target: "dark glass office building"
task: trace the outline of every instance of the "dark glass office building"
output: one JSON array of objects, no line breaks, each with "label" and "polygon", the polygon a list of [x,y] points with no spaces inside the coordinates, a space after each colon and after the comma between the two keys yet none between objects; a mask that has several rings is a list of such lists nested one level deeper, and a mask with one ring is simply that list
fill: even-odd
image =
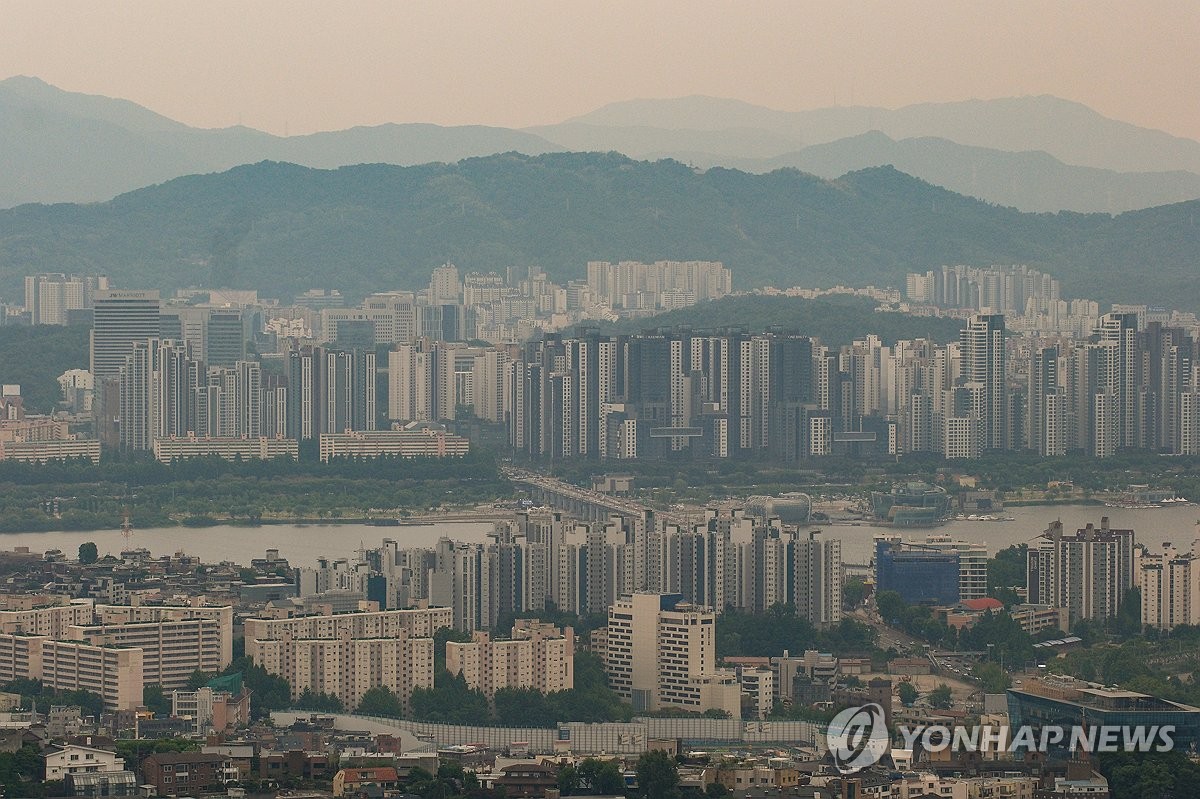
[{"label": "dark glass office building", "polygon": [[[1173,749],[1184,752],[1193,751],[1200,746],[1200,709],[1138,692],[1109,688],[1070,678],[1049,678],[1029,681],[1020,688],[1012,688],[1006,691],[1011,730],[1028,725],[1040,740],[1042,726],[1059,726],[1067,728],[1084,725],[1089,729],[1107,726],[1125,728],[1173,727]],[[1051,755],[1063,756],[1067,753],[1061,748]]]},{"label": "dark glass office building", "polygon": [[877,591],[895,591],[909,604],[954,605],[960,601],[960,553],[946,551],[893,541],[877,541],[875,554]]}]

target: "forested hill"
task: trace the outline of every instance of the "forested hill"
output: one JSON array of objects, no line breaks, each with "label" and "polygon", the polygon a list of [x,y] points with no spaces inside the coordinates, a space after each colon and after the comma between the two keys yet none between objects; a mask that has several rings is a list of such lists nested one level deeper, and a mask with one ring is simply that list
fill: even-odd
[{"label": "forested hill", "polygon": [[888,345],[899,339],[927,338],[942,343],[957,341],[963,323],[953,318],[925,317],[893,312],[876,312],[877,303],[867,297],[836,295],[812,299],[782,296],[738,295],[707,302],[649,317],[622,320],[614,325],[587,323],[603,332],[634,333],[650,330],[684,328],[696,331],[741,328],[754,333],[775,329],[817,337],[827,346],[838,347],[873,334],[878,336]]},{"label": "forested hill", "polygon": [[541,265],[558,281],[584,277],[586,260],[713,259],[731,266],[738,288],[763,285],[902,284],[905,272],[951,263],[1030,263],[1062,277],[1066,295],[1200,308],[1200,284],[1193,279],[1200,259],[1200,200],[1119,215],[1025,214],[954,194],[886,167],[868,169],[829,181],[788,169],[758,176],[718,167],[700,172],[674,161],[637,162],[616,154],[555,153],[535,157],[511,154],[411,167],[368,164],[324,171],[269,161],[216,174],[184,177],[92,205],[28,205],[0,212],[0,293],[16,297],[22,275],[40,271],[105,272],[121,287],[229,286],[259,289],[274,297],[314,287],[336,287],[351,295],[426,285],[431,268],[448,259],[464,270],[502,270],[509,265]]}]

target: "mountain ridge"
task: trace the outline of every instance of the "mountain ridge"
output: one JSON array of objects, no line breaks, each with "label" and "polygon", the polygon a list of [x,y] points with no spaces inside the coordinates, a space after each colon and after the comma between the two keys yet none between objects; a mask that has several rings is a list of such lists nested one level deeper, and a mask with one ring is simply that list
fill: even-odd
[{"label": "mountain ridge", "polygon": [[737,287],[852,284],[903,285],[904,273],[955,263],[1030,263],[1063,279],[1065,295],[1200,309],[1200,289],[1192,278],[1200,255],[1199,201],[1120,214],[1025,214],[947,191],[887,167],[860,170],[830,181],[790,169],[757,175],[719,167],[701,171],[673,161],[639,162],[617,154],[548,153],[536,157],[510,153],[421,166],[360,165],[324,170],[273,162],[242,166],[221,173],[188,176],[121,195],[105,204],[26,206],[0,212],[0,288],[10,296],[20,291],[20,276],[41,271],[105,272],[119,286],[170,289],[195,284],[255,289],[284,297],[317,286],[338,288],[350,296],[424,286],[433,267],[448,259],[465,271],[540,264],[558,282],[582,278],[587,260],[713,259],[728,263]]},{"label": "mountain ridge", "polygon": [[[896,163],[919,178],[989,201],[1030,210],[1121,211],[1195,197],[1200,167],[1186,174],[1118,171],[1098,175],[1093,168],[1059,164],[1052,179],[1029,155],[1013,157],[1014,147],[982,148],[943,136],[934,153],[918,157],[907,143],[889,157],[862,146],[855,138],[880,127],[881,115],[939,113],[951,108],[960,117],[1014,115],[1011,105],[1025,109],[1025,120],[1037,115],[1030,108],[1085,117],[1081,125],[1100,121],[1134,138],[1117,147],[1120,156],[1158,150],[1163,134],[1107,119],[1079,104],[1050,97],[922,105],[893,110],[858,107],[796,112],[775,111],[740,101],[699,96],[672,101],[636,100],[643,115],[672,102],[696,107],[683,121],[699,128],[615,127],[575,121],[520,130],[476,125],[442,127],[426,123],[386,124],[283,137],[241,126],[207,129],[189,127],[126,100],[62,91],[37,78],[21,77],[0,81],[0,151],[10,157],[0,160],[0,208],[27,202],[93,202],[187,174],[209,173],[263,160],[289,161],[319,168],[374,162],[410,165],[517,151],[531,155],[563,150],[618,151],[638,159],[666,158],[764,172],[787,164],[830,177],[861,167]],[[841,159],[818,160],[819,149],[800,156],[804,146],[839,150]],[[887,134],[898,143],[920,138],[902,127]],[[1089,141],[1098,136],[1074,131],[1072,141]],[[1042,118],[1035,127],[1055,129],[1059,123]],[[602,116],[617,103],[575,119]],[[725,118],[712,112],[713,104],[724,110]]]}]

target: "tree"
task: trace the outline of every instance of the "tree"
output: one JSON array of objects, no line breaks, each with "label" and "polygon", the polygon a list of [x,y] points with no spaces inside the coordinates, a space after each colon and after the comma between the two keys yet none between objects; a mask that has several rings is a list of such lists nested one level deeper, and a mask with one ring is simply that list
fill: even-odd
[{"label": "tree", "polygon": [[580,786],[580,780],[579,775],[575,767],[569,764],[565,764],[559,770],[557,776],[557,785],[561,796],[569,796],[577,792]]},{"label": "tree", "polygon": [[907,707],[911,707],[918,697],[918,690],[909,682],[903,682],[899,684],[898,692],[899,698],[902,704]]},{"label": "tree", "polygon": [[944,683],[940,683],[934,690],[929,693],[928,698],[931,706],[935,708],[944,709],[951,707],[952,703],[952,696],[951,689]]},{"label": "tree", "polygon": [[843,603],[846,610],[853,610],[862,604],[866,597],[866,584],[862,578],[852,577],[846,580],[843,587]]},{"label": "tree", "polygon": [[1007,605],[1019,600],[1017,593],[1011,589],[1027,586],[1027,569],[1028,545],[1023,543],[1000,550],[987,564],[987,586],[989,595],[1003,601]]},{"label": "tree", "polygon": [[291,704],[291,687],[286,679],[269,673],[262,667],[254,664],[250,658],[244,656],[234,659],[228,667],[222,672],[222,676],[238,673],[242,675],[244,685],[252,692],[253,698],[251,705],[252,713],[256,719],[269,716],[272,711],[287,709]]},{"label": "tree", "polygon": [[411,705],[413,718],[420,721],[467,725],[485,722],[490,716],[487,698],[478,690],[470,689],[461,674],[452,675],[444,669],[435,673],[434,689],[415,688],[412,694]]},{"label": "tree", "polygon": [[78,559],[81,564],[87,565],[96,563],[98,559],[98,549],[96,543],[88,541],[79,545],[78,550]]},{"label": "tree", "polygon": [[1119,603],[1118,612],[1111,622],[1110,627],[1113,633],[1123,638],[1127,638],[1139,635],[1141,631],[1141,593],[1140,588],[1134,587],[1127,590]]},{"label": "tree", "polygon": [[679,778],[676,763],[662,750],[652,750],[641,755],[636,766],[636,772],[639,795],[645,799],[680,799]]},{"label": "tree", "polygon": [[624,789],[624,778],[617,764],[611,760],[602,760],[595,758],[585,758],[579,765],[577,770],[581,785],[589,788],[594,793],[602,795],[613,795],[622,793]]},{"label": "tree", "polygon": [[1011,686],[1011,678],[997,663],[985,661],[976,664],[972,670],[973,676],[980,681],[982,689],[985,693],[1002,693]]},{"label": "tree", "polygon": [[385,686],[379,686],[370,689],[365,692],[356,710],[357,714],[399,718],[404,717],[403,705],[398,696]]},{"label": "tree", "polygon": [[729,790],[721,783],[709,783],[705,789],[705,793],[708,799],[721,799],[729,794]]},{"label": "tree", "polygon": [[170,716],[172,711],[172,701],[170,697],[166,696],[161,686],[156,683],[144,685],[143,694],[143,705],[150,710],[156,715]]},{"label": "tree", "polygon": [[205,686],[212,679],[212,675],[207,674],[201,670],[197,669],[189,676],[187,688],[193,692]]},{"label": "tree", "polygon": [[337,696],[319,692],[314,692],[310,688],[306,688],[297,699],[293,705],[298,709],[331,713],[339,713],[344,712],[343,704]]}]

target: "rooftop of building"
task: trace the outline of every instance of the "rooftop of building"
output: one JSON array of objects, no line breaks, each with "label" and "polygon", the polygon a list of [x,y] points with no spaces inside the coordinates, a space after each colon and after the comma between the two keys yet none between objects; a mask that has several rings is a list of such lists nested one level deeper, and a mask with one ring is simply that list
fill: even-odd
[{"label": "rooftop of building", "polygon": [[1102,712],[1173,712],[1200,713],[1200,708],[1164,699],[1148,694],[1067,678],[1046,678],[1028,680],[1022,687],[1008,689],[1010,694],[1034,696],[1075,705],[1084,708]]}]

